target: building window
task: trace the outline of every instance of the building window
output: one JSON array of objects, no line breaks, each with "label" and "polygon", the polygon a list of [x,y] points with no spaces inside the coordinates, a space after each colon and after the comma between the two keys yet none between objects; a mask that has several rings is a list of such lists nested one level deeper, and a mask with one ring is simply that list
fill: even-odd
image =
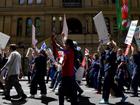
[{"label": "building window", "polygon": [[42,0],[36,0],[36,4],[41,4],[42,2]]},{"label": "building window", "polygon": [[39,35],[41,34],[40,30],[41,32],[41,21],[39,17],[38,16],[35,20],[36,33],[36,35],[40,36]]},{"label": "building window", "polygon": [[22,30],[23,26],[22,28],[23,24],[23,19],[22,18],[18,18],[17,23],[17,36],[22,36]]},{"label": "building window", "polygon": [[68,8],[73,8],[71,7],[76,8],[82,7],[82,0],[63,0],[63,7]]},{"label": "building window", "polygon": [[19,4],[21,5],[25,3],[25,0],[19,0]]},{"label": "building window", "polygon": [[71,18],[67,20],[68,27],[70,35],[71,34],[82,34],[82,26],[81,22],[77,19],[73,18]]},{"label": "building window", "polygon": [[32,19],[31,18],[27,18],[26,23],[26,36],[31,36],[32,34]]},{"label": "building window", "polygon": [[33,4],[33,0],[27,0],[28,5],[29,4]]}]

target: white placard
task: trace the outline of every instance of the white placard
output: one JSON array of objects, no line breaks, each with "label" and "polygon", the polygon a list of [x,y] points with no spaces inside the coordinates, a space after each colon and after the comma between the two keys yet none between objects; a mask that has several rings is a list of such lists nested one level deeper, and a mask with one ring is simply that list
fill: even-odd
[{"label": "white placard", "polygon": [[137,26],[138,20],[133,20],[135,21],[131,21],[131,22],[128,33],[125,40],[125,44],[131,45],[135,31]]},{"label": "white placard", "polygon": [[109,35],[105,22],[104,17],[102,11],[100,12],[94,17],[93,18],[95,24],[95,28],[96,27],[99,38],[99,39],[103,44],[107,44],[105,43],[109,42],[109,38],[108,35]]},{"label": "white placard", "polygon": [[11,37],[1,32],[0,33],[0,48],[4,49],[6,46],[10,38]]}]

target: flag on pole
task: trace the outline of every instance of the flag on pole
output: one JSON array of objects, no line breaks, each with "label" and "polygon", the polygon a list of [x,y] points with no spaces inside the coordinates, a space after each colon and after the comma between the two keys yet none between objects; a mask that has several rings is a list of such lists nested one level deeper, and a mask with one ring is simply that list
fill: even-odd
[{"label": "flag on pole", "polygon": [[35,37],[35,27],[32,23],[32,45],[35,46],[36,46],[37,41]]},{"label": "flag on pole", "polygon": [[116,4],[117,18],[117,23],[118,27],[120,30],[124,30],[128,28],[130,24],[130,0],[116,0]]},{"label": "flag on pole", "polygon": [[47,48],[47,46],[45,42],[43,42],[40,49],[43,50]]},{"label": "flag on pole", "polygon": [[86,47],[85,50],[85,55],[89,55],[89,51]]},{"label": "flag on pole", "polygon": [[63,36],[64,40],[65,41],[66,41],[68,36],[68,28],[66,18],[65,14],[64,13],[63,26],[62,35],[65,35]]},{"label": "flag on pole", "polygon": [[84,57],[81,64],[81,67],[85,67],[86,65],[86,57]]}]

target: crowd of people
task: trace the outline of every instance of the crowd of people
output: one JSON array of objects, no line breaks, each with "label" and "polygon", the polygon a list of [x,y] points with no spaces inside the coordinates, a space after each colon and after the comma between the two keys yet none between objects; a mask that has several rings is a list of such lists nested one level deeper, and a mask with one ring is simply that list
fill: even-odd
[{"label": "crowd of people", "polygon": [[[46,97],[47,92],[46,84],[50,78],[51,82],[50,89],[51,87],[53,92],[58,86],[58,93],[57,91],[59,101],[59,105],[64,105],[64,100],[65,98],[71,102],[71,105],[77,105],[79,100],[78,99],[81,95],[84,92],[80,86],[81,80],[77,80],[76,74],[81,66],[83,68],[84,72],[78,75],[82,75],[82,77],[86,78],[86,86],[89,87],[95,88],[98,94],[102,94],[102,98],[100,104],[109,104],[109,95],[111,94],[117,97],[122,97],[121,102],[125,102],[127,98],[125,91],[126,89],[131,91],[133,97],[138,97],[138,86],[140,86],[139,80],[140,76],[140,52],[137,46],[133,47],[131,45],[131,54],[125,54],[125,48],[119,48],[115,42],[111,41],[104,45],[100,43],[97,49],[94,53],[86,54],[82,53],[82,48],[79,47],[77,43],[70,39],[67,39],[63,45],[58,43],[53,35],[52,40],[53,45],[52,52],[48,48],[37,50],[35,46],[29,49],[32,51],[26,55],[28,62],[28,82],[30,85],[30,95],[27,96],[24,92],[21,85],[18,81],[22,78],[23,72],[21,62],[21,56],[17,49],[16,44],[10,44],[9,49],[9,56],[6,56],[6,52],[0,54],[0,69],[1,67],[0,73],[2,77],[5,81],[0,83],[0,88],[4,90],[5,99],[11,100],[10,91],[12,88],[14,86],[20,99],[24,101],[27,97],[34,98],[37,93],[38,85],[39,85],[41,97]],[[85,65],[83,67],[83,61],[85,61]],[[47,80],[45,80],[45,76],[47,76]],[[56,52],[54,51],[60,51],[61,53]]]}]

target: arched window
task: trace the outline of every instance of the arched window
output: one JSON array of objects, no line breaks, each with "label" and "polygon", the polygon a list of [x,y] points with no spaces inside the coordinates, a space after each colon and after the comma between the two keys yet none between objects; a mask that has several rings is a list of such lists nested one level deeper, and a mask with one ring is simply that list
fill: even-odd
[{"label": "arched window", "polygon": [[25,3],[25,0],[19,0],[19,4],[21,5]]},{"label": "arched window", "polygon": [[82,26],[81,22],[77,19],[73,18],[71,18],[67,20],[68,27],[70,35],[71,34],[81,34],[82,32]]},{"label": "arched window", "polygon": [[26,23],[26,36],[31,36],[32,34],[32,19],[31,18],[27,18]]},{"label": "arched window", "polygon": [[32,4],[33,2],[33,0],[27,0],[28,5],[29,4]]},{"label": "arched window", "polygon": [[42,2],[42,0],[36,0],[36,4],[41,4]]},{"label": "arched window", "polygon": [[36,31],[36,35],[40,35],[41,34],[40,30],[41,32],[41,21],[39,17],[38,17],[36,18],[35,19],[35,23]]},{"label": "arched window", "polygon": [[17,36],[22,36],[22,33],[23,29],[22,31],[23,25],[23,19],[22,18],[18,18],[17,23]]}]

